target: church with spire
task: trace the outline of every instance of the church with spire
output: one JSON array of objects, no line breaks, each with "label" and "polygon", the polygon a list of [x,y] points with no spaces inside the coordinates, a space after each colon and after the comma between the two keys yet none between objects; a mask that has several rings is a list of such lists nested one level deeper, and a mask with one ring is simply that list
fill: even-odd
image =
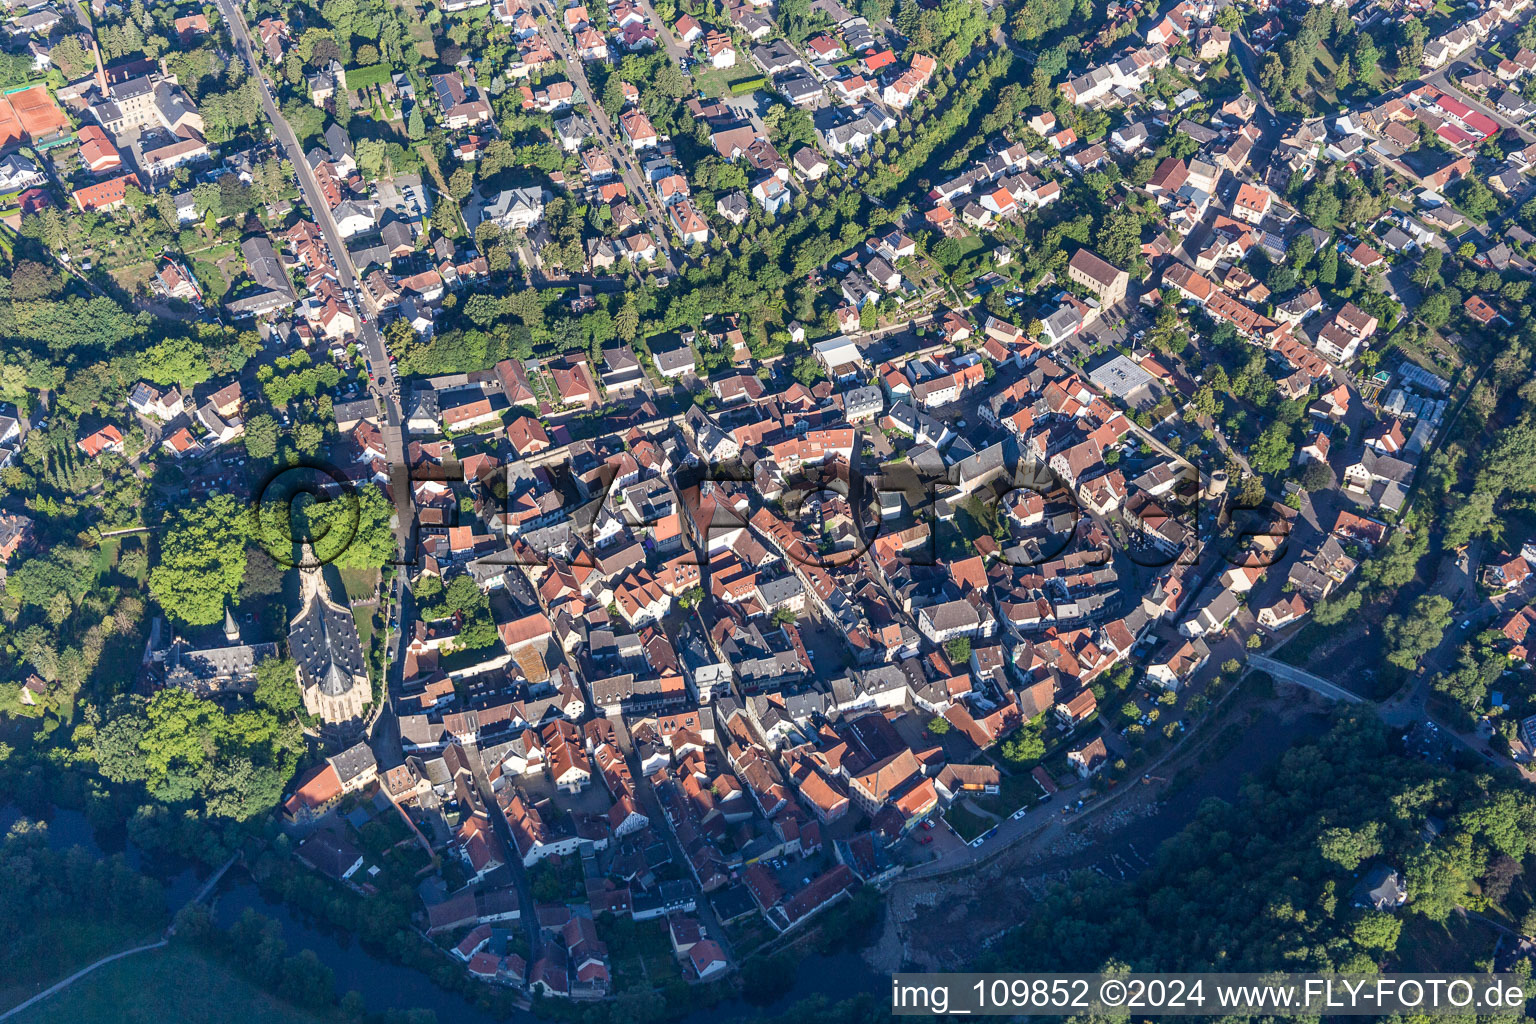
[{"label": "church with spire", "polygon": [[366,709],[373,697],[364,654],[351,610],[335,601],[329,593],[320,567],[307,564],[313,559],[306,546],[301,571],[301,607],[289,626],[289,652],[297,668],[297,678],[306,711],[322,720],[325,732],[336,737],[353,737],[363,728]]}]

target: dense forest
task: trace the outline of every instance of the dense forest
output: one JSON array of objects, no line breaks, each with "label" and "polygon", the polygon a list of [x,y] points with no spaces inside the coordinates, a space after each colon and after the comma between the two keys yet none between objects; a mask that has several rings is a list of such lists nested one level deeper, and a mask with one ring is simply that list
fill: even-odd
[{"label": "dense forest", "polygon": [[[1151,869],[1127,883],[1082,871],[1030,909],[1028,919],[977,964],[982,969],[1097,970],[1119,964],[1140,971],[1374,971],[1399,965],[1399,933],[1416,916],[1441,923],[1463,906],[1496,904],[1508,898],[1536,839],[1536,798],[1501,778],[1434,765],[1406,755],[1377,719],[1342,716],[1324,738],[1290,750],[1273,770],[1246,786],[1236,803],[1208,800],[1190,825],[1161,848]],[[1410,901],[1396,914],[1358,908],[1351,895],[1364,870],[1381,863],[1403,872]],[[1434,967],[1473,969],[1471,962]]]}]

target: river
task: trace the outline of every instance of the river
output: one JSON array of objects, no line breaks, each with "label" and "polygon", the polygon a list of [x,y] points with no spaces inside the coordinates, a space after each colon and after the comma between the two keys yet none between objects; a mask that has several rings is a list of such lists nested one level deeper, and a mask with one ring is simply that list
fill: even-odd
[{"label": "river", "polygon": [[[431,1008],[442,1023],[493,1024],[499,1019],[457,994],[438,987],[422,972],[377,957],[344,935],[312,925],[285,905],[268,902],[247,877],[238,875],[222,885],[216,900],[214,918],[219,927],[229,928],[248,908],[278,922],[291,952],[309,948],[334,972],[338,995],[354,989],[361,993],[370,1012],[381,1012],[391,1009]],[[537,1019],[530,1013],[519,1012],[508,1019],[523,1024],[530,1024]]]},{"label": "river", "polygon": [[[380,1012],[392,1008],[428,1008],[434,1010],[443,1024],[494,1024],[498,1019],[454,993],[438,988],[425,974],[377,958],[357,944],[308,923],[285,907],[266,901],[248,879],[225,884],[217,900],[215,921],[226,928],[249,908],[280,923],[290,950],[312,949],[335,973],[337,991],[359,990],[371,1011]],[[820,995],[834,1001],[867,992],[884,992],[889,980],[873,973],[858,954],[847,953],[824,957],[809,957],[800,962],[782,996],[766,1008],[740,1000],[729,1000],[684,1018],[683,1024],[700,1024],[779,1013],[801,1000]],[[533,1013],[520,1011],[507,1018],[517,1024],[532,1024],[538,1019]]]},{"label": "river", "polygon": [[[1292,747],[1315,739],[1328,730],[1331,719],[1326,713],[1306,713],[1289,716],[1262,715],[1213,760],[1199,765],[1198,776],[1164,795],[1156,815],[1135,821],[1096,842],[1092,851],[1100,858],[1096,863],[1112,874],[1119,869],[1104,862],[1117,855],[1124,863],[1145,864],[1159,845],[1181,832],[1194,818],[1201,804],[1210,797],[1234,802],[1247,778],[1273,765]],[[1080,855],[1063,862],[1045,864],[1042,870],[1088,866]]]},{"label": "river", "polygon": [[[311,924],[285,906],[265,900],[248,877],[232,872],[222,884],[215,905],[215,921],[226,928],[249,908],[278,922],[291,951],[310,949],[334,972],[337,992],[360,991],[370,1011],[419,1008],[432,1009],[444,1024],[502,1024],[499,1019],[455,993],[439,988],[424,973],[383,960],[343,936]],[[1210,797],[1235,799],[1245,776],[1269,766],[1294,745],[1317,737],[1328,727],[1327,715],[1308,714],[1279,718],[1260,717],[1214,760],[1201,765],[1200,775],[1168,796],[1156,816],[1135,822],[1098,842],[1094,850],[1106,866],[1115,854],[1125,863],[1143,859],[1192,820],[1201,802]],[[856,952],[807,957],[797,964],[779,999],[764,1008],[737,998],[683,1017],[682,1024],[704,1024],[780,1014],[801,1000],[818,996],[834,1001],[868,993],[883,996],[889,985],[889,975],[875,972]],[[194,894],[207,869],[188,863],[168,863],[162,858],[144,858],[126,837],[96,835],[82,812],[56,808],[47,816],[50,844],[60,849],[78,844],[100,855],[123,851],[135,866],[161,879],[167,886],[167,904],[174,911]],[[22,816],[18,808],[0,805],[0,835]],[[535,1024],[538,1018],[525,1010],[508,1018],[515,1024]],[[1079,854],[1071,866],[1086,866]]]}]

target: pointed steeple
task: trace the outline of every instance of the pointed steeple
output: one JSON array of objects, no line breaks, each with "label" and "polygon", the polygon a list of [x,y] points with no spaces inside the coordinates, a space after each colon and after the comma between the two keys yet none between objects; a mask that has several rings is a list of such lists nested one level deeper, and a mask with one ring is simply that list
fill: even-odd
[{"label": "pointed steeple", "polygon": [[307,542],[302,542],[298,567],[300,574],[300,599],[301,607],[307,607],[313,597],[318,596],[324,599],[324,585],[320,567],[313,555],[313,551]]},{"label": "pointed steeple", "polygon": [[240,640],[240,634],[239,627],[234,617],[230,608],[226,605],[226,614],[224,624],[224,633],[227,641],[232,645],[237,645]]}]

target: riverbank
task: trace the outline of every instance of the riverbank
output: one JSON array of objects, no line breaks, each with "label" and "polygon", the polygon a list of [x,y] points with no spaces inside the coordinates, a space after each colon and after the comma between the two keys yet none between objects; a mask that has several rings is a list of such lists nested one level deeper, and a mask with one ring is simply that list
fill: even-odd
[{"label": "riverbank", "polygon": [[[909,898],[919,883],[899,883],[887,906],[884,925],[873,946],[860,953],[805,957],[786,971],[776,999],[764,1006],[736,998],[683,1018],[684,1024],[780,1014],[807,998],[843,999],[883,991],[890,971],[909,961],[953,967],[976,952],[978,939],[999,933],[1020,918],[1041,888],[1072,870],[1092,869],[1124,878],[1149,864],[1159,844],[1186,826],[1206,798],[1234,799],[1245,775],[1271,765],[1295,744],[1311,738],[1326,728],[1327,716],[1305,702],[1283,701],[1266,692],[1238,698],[1212,723],[1209,737],[1169,767],[1172,779],[1128,793],[1113,812],[1078,819],[1054,849],[1022,847],[972,878],[950,878],[931,884],[933,899]],[[423,1008],[457,1024],[532,1024],[540,1018],[527,1010],[499,1016],[461,993],[439,987],[430,974],[373,955],[350,935],[264,896],[247,873],[235,872],[222,883],[212,905],[212,922],[224,931],[250,910],[274,921],[290,951],[311,950],[334,975],[336,993],[356,992],[356,1008],[372,1014]],[[72,1016],[74,1024],[127,1017],[89,1015],[142,971],[142,995],[130,1004],[152,1007],[161,973],[177,963],[157,950],[136,965],[114,964],[48,1002],[86,1006],[86,1017]],[[50,836],[55,842],[75,840],[101,851],[82,815],[64,811]],[[294,1021],[324,1020],[326,1014],[271,1000],[273,1013],[287,1006]],[[189,868],[168,881],[172,889],[196,888],[196,871]],[[177,1010],[170,1017],[220,1022],[224,1017],[188,1018]],[[234,975],[211,983],[251,983]],[[16,1020],[30,1020],[45,1007],[38,1006]],[[201,969],[223,970],[216,961]],[[147,1012],[143,1020],[165,1020]],[[1039,814],[1058,812],[1047,805]]]},{"label": "riverbank", "polygon": [[1121,796],[1110,808],[1078,817],[1066,817],[1049,803],[1033,813],[1055,816],[1042,820],[1041,838],[1023,841],[973,874],[897,883],[890,894],[885,932],[866,954],[877,971],[891,971],[909,963],[926,970],[964,970],[982,943],[1019,924],[1050,885],[1063,881],[1074,871],[1091,870],[1112,878],[1131,878],[1154,862],[1158,846],[1188,825],[1206,799],[1234,800],[1245,777],[1271,766],[1293,747],[1325,732],[1329,719],[1322,703],[1276,697],[1268,690],[1239,695],[1212,721],[1201,725],[1208,737],[1161,767],[1168,774]]},{"label": "riverbank", "polygon": [[251,984],[215,960],[179,943],[108,964],[62,991],[15,1016],[8,1024],[165,1024],[170,1021],[195,1022],[199,1024],[332,1024],[341,1019],[338,1013],[323,1014],[299,1009]]}]

